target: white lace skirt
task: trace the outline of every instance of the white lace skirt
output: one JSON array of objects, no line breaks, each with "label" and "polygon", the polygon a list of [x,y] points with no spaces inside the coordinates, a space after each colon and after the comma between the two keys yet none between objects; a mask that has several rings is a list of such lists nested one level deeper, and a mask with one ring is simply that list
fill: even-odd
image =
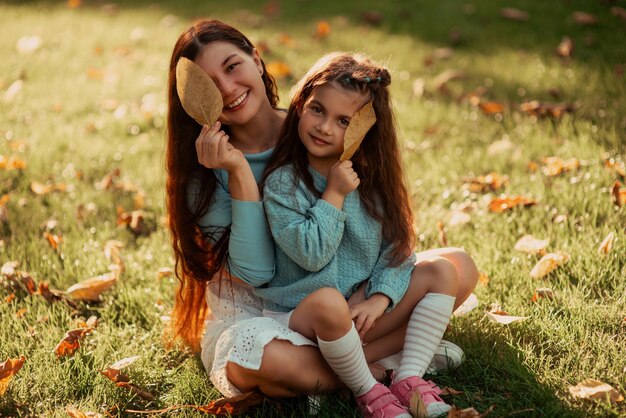
[{"label": "white lace skirt", "polygon": [[286,340],[297,346],[306,345],[316,345],[315,343],[300,334],[293,331],[271,318],[263,317],[254,317],[243,319],[231,325],[220,320],[216,319],[208,321],[202,343],[202,349],[201,358],[212,383],[225,397],[235,396],[241,394],[240,390],[228,380],[226,372],[226,364],[230,361],[248,369],[255,370],[260,369],[264,346],[274,339]]}]

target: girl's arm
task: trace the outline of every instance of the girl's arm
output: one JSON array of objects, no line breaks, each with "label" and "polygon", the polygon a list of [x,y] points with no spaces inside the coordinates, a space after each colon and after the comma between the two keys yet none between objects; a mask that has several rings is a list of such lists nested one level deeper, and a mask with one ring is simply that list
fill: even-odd
[{"label": "girl's arm", "polygon": [[402,298],[407,291],[412,270],[416,260],[414,252],[408,257],[398,266],[390,266],[388,257],[392,249],[392,245],[384,240],[380,254],[369,281],[366,290],[366,297],[369,298],[376,293],[380,293],[388,297],[391,301],[389,307],[394,307]]},{"label": "girl's arm", "polygon": [[319,199],[312,204],[310,195],[303,184],[294,187],[294,176],[287,174],[286,169],[276,171],[267,178],[264,190],[264,204],[271,232],[278,247],[294,262],[307,271],[317,272],[327,265],[335,254],[343,236],[346,214],[323,199]]}]

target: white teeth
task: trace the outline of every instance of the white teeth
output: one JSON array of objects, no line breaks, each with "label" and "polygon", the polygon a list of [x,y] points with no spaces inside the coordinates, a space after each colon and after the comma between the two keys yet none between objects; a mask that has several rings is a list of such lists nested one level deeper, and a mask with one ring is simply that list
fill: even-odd
[{"label": "white teeth", "polygon": [[243,102],[247,96],[249,92],[245,92],[238,98],[233,102],[226,106],[226,108],[231,109],[237,106]]}]

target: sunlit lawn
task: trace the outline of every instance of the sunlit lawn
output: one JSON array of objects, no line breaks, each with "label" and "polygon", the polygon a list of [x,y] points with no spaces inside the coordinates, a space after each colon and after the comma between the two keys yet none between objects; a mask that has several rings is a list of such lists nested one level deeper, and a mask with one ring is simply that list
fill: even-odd
[{"label": "sunlit lawn", "polygon": [[[279,79],[283,106],[288,106],[290,85],[316,58],[331,50],[363,51],[390,67],[397,120],[404,145],[404,158],[417,216],[418,250],[448,245],[465,247],[475,258],[485,279],[475,290],[480,305],[464,316],[455,317],[446,338],[463,347],[468,360],[459,369],[430,377],[440,384],[463,392],[445,399],[459,408],[473,407],[481,413],[494,406],[490,416],[613,417],[626,415],[625,403],[612,404],[574,398],[567,389],[590,377],[609,384],[622,394],[626,393],[626,209],[618,207],[612,194],[616,180],[623,183],[626,146],[626,20],[618,15],[626,6],[625,1],[491,2],[367,1],[356,6],[337,1],[284,1],[258,4],[237,0],[226,2],[122,2],[116,6],[100,1],[86,1],[74,10],[65,2],[0,2],[0,264],[17,261],[16,272],[28,272],[36,284],[47,282],[51,289],[65,290],[79,281],[106,274],[117,259],[105,255],[108,240],[120,241],[124,271],[99,302],[49,302],[38,294],[29,294],[19,274],[9,274],[8,264],[0,277],[0,361],[24,355],[25,363],[0,397],[0,416],[67,416],[66,407],[120,416],[127,410],[154,410],[182,404],[205,405],[221,396],[210,385],[199,359],[183,349],[165,350],[162,337],[177,280],[160,269],[174,266],[164,219],[164,152],[165,86],[170,52],[179,33],[198,17],[218,17],[242,29],[262,50],[266,63],[287,63],[292,76]],[[526,234],[549,241],[545,252],[566,252],[570,260],[543,278],[533,279],[529,273],[541,257],[514,250],[515,243]],[[53,350],[66,333],[94,314],[100,322],[72,356],[57,358]],[[151,401],[115,384],[99,373],[117,360],[140,355],[125,371],[135,386],[155,397]],[[306,416],[306,400],[294,400],[252,410],[252,416]],[[500,194],[534,199],[537,204],[496,213],[488,211],[489,201]],[[320,417],[359,415],[350,400],[332,396],[323,401]],[[466,181],[493,172],[509,178],[500,190],[473,191]],[[519,105],[535,100],[570,109],[560,115],[535,116]],[[546,171],[545,157],[576,158],[580,167],[552,176]],[[490,321],[484,313],[494,302],[511,315],[529,318],[506,326]],[[118,223],[118,213],[142,210],[140,231]],[[502,18],[501,6],[527,11],[527,21]],[[574,42],[570,57],[562,58],[554,52],[566,35]],[[576,22],[575,10],[593,14],[598,22],[585,25]],[[598,254],[599,245],[610,232],[615,238],[609,254]],[[536,288],[549,288],[555,296],[531,301]],[[51,187],[50,193],[35,194],[34,181]],[[188,408],[170,415],[193,416],[202,414]],[[329,33],[316,29],[319,21],[328,23]]]}]

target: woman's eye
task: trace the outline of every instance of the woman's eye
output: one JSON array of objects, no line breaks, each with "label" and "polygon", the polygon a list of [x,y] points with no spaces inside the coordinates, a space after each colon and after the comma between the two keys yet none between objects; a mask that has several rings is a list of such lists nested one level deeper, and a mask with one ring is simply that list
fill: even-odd
[{"label": "woman's eye", "polygon": [[344,127],[347,127],[349,125],[350,121],[348,119],[342,118],[339,120],[339,124]]},{"label": "woman's eye", "polygon": [[235,69],[235,67],[239,65],[239,63],[234,63],[229,65],[228,65],[226,69],[227,72],[230,72]]},{"label": "woman's eye", "polygon": [[318,106],[313,105],[312,107],[311,105],[311,110],[316,113],[320,114],[322,113],[322,109]]}]

